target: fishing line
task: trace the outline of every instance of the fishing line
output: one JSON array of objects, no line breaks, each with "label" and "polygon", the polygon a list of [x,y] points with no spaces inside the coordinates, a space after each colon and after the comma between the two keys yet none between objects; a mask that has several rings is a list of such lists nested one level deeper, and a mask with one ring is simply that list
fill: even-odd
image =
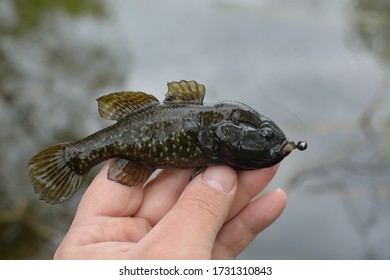
[{"label": "fishing line", "polygon": [[298,141],[296,144],[297,148],[300,150],[304,150],[307,148],[306,135],[306,127],[303,122],[299,117],[299,116],[283,105],[279,102],[274,101],[270,95],[268,93],[264,92],[264,96],[267,98],[269,103],[274,106],[282,109],[286,112],[290,114],[296,120],[297,120],[299,124],[302,128],[303,135],[302,140]]}]

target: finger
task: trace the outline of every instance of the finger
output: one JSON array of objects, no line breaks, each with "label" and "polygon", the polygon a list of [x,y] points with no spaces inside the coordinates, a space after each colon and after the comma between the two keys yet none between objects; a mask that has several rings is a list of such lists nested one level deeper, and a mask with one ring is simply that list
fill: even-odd
[{"label": "finger", "polygon": [[274,191],[252,202],[235,217],[224,225],[217,237],[213,251],[212,257],[215,259],[232,259],[242,252],[258,234],[274,222],[284,210],[286,203],[286,195],[284,191],[280,189]]},{"label": "finger", "polygon": [[120,217],[113,217],[101,216],[92,218],[88,225],[76,221],[72,225],[59,248],[60,252],[63,247],[77,247],[90,246],[91,244],[107,242],[129,242],[133,243],[137,242],[147,234],[152,228],[146,220],[140,218]]},{"label": "finger", "polygon": [[112,218],[110,217],[106,217],[106,222],[99,225],[104,227],[105,234],[100,238],[100,242],[109,241],[132,242],[137,242],[147,234],[152,228],[150,224],[144,219],[139,218],[119,217]]},{"label": "finger", "polygon": [[148,183],[144,190],[143,202],[135,215],[136,217],[140,217],[145,219],[153,226],[174,206],[181,194],[184,188],[188,185],[190,176],[194,170],[183,170],[173,169],[171,170],[162,170],[155,179]]},{"label": "finger", "polygon": [[279,167],[279,164],[272,167],[257,170],[247,171],[238,171],[238,186],[236,196],[229,214],[228,219],[232,218],[234,216],[238,213],[257,195],[268,185],[276,173]]},{"label": "finger", "polygon": [[231,206],[236,191],[237,181],[236,171],[226,166],[219,166],[217,167],[208,167],[202,174],[191,181],[173,208],[151,231],[147,236],[141,240],[139,244],[143,246],[148,258],[161,258],[161,252],[164,252],[164,258],[169,258],[170,255],[175,258],[183,259],[188,258],[202,259],[211,257],[211,252],[216,235],[224,223]]},{"label": "finger", "polygon": [[63,260],[67,259],[72,260],[112,260],[127,259],[129,258],[128,253],[134,249],[135,245],[134,243],[124,242],[114,242],[104,242],[91,244],[87,246],[83,246],[71,247],[70,246],[64,247],[59,247],[55,253],[54,259],[58,260],[59,259]]},{"label": "finger", "polygon": [[109,161],[97,175],[86,191],[80,203],[77,213],[76,218],[84,218],[88,219],[92,216],[99,216],[122,217],[132,216],[138,209],[142,201],[143,191],[143,186],[139,185],[134,187],[129,187],[107,179],[107,173],[109,166]]}]

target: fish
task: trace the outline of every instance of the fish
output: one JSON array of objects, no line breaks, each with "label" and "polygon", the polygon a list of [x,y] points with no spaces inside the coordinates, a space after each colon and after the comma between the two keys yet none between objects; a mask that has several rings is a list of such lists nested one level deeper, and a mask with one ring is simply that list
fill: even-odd
[{"label": "fish", "polygon": [[293,142],[288,140],[282,130],[270,119],[262,115],[249,106],[240,102],[230,101],[204,105],[205,86],[194,81],[168,82],[168,90],[162,103],[153,95],[139,91],[125,91],[113,93],[97,98],[99,115],[104,119],[115,121],[113,125],[104,128],[78,141],[63,142],[43,150],[31,158],[27,165],[29,177],[35,191],[43,201],[53,204],[60,203],[72,197],[80,187],[91,168],[104,161],[112,158],[107,175],[108,179],[130,187],[145,183],[155,170],[174,168],[184,169],[195,168],[194,176],[207,166],[218,165],[227,165],[238,170],[250,170],[270,167],[280,162],[295,149],[305,150],[307,146],[306,141]]}]

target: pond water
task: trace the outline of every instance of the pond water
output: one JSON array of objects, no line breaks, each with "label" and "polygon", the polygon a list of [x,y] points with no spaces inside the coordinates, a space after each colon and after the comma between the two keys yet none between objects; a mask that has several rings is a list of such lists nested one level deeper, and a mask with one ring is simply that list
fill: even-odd
[{"label": "pond water", "polygon": [[[246,259],[390,259],[390,245],[386,241],[390,234],[390,120],[389,82],[390,42],[390,6],[385,0],[315,1],[304,0],[284,1],[259,0],[167,1],[131,1],[119,0],[100,2],[81,1],[74,5],[52,0],[52,5],[24,7],[21,1],[3,1],[0,5],[0,88],[1,154],[6,160],[0,166],[1,201],[0,240],[8,249],[1,258],[50,258],[68,228],[81,194],[63,205],[49,206],[37,200],[26,177],[25,164],[35,152],[53,143],[80,138],[109,124],[99,119],[94,98],[112,91],[126,90],[142,90],[162,99],[166,91],[166,81],[193,79],[205,84],[207,91],[205,101],[238,100],[251,106],[272,119],[284,130],[290,139],[307,141],[310,147],[304,152],[295,152],[285,159],[276,177],[267,190],[282,187],[288,192],[288,205],[280,219],[261,234],[239,258]],[[28,247],[23,240],[31,240]]]}]

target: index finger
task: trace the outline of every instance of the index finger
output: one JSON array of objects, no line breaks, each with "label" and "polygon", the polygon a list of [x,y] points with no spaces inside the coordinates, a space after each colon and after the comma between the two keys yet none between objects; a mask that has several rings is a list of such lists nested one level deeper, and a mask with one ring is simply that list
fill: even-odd
[{"label": "index finger", "polygon": [[267,186],[275,175],[280,165],[278,164],[272,167],[255,170],[245,171],[238,171],[238,186],[237,193],[230,212],[228,218],[228,220],[234,216],[238,213],[255,197]]},{"label": "index finger", "polygon": [[115,217],[121,217],[132,216],[137,211],[141,204],[143,196],[143,184],[133,187],[129,187],[107,179],[107,173],[110,161],[103,167],[87,189],[81,201],[77,212],[80,214],[89,216],[93,215]]}]

